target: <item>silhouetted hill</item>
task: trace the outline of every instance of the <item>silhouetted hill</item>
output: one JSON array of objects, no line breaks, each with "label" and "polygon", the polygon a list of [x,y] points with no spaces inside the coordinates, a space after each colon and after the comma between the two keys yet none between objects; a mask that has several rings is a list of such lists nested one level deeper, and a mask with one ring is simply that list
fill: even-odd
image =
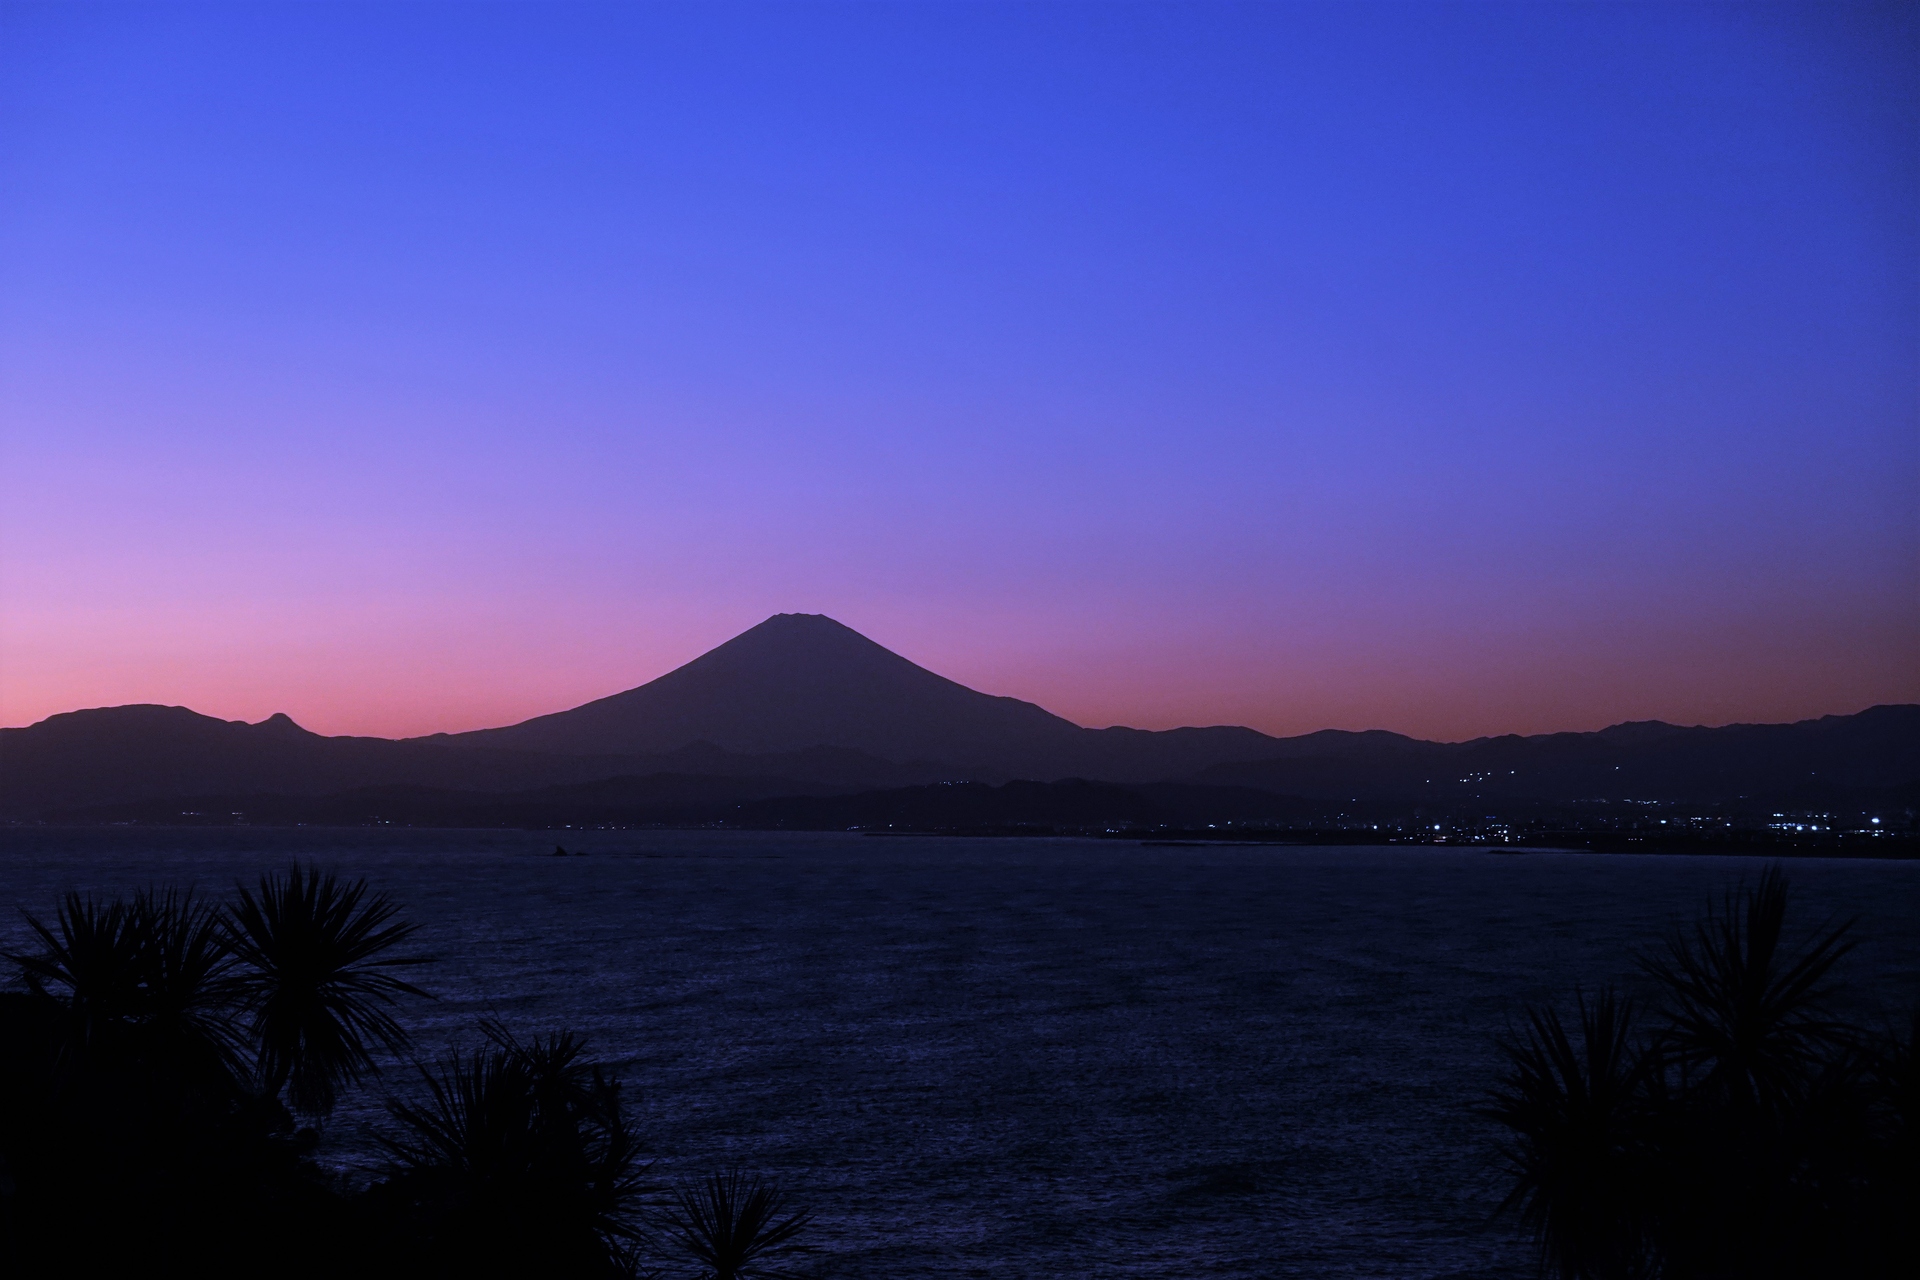
[{"label": "silhouetted hill", "polygon": [[[780,614],[656,681],[584,706],[502,729],[403,740],[315,735],[280,714],[258,724],[222,721],[177,707],[133,706],[60,714],[27,728],[0,730],[0,817],[26,818],[185,797],[300,798],[400,787],[449,813],[475,810],[464,798],[427,799],[423,792],[512,794],[517,813],[636,813],[673,805],[770,804],[775,784],[791,797],[893,791],[924,784],[1095,779],[1144,795],[1144,784],[1182,782],[1219,804],[1232,788],[1308,799],[1337,818],[1358,806],[1542,809],[1581,803],[1683,802],[1722,807],[1903,805],[1920,783],[1920,706],[1889,706],[1792,724],[1700,728],[1639,721],[1599,731],[1433,743],[1381,731],[1325,731],[1279,740],[1246,728],[1086,729],[1020,700],[981,694],[919,667],[828,618]],[[549,788],[663,777],[678,778],[682,799],[524,794]]]},{"label": "silhouetted hill", "polygon": [[1728,799],[1786,788],[1809,800],[1920,780],[1920,709],[1893,707],[1797,725],[1690,728],[1654,722],[1622,724],[1594,733],[1499,737],[1458,744],[1430,743],[1383,731],[1323,731],[1281,740],[1243,727],[1085,729],[1022,700],[983,694],[923,669],[825,616],[779,614],[651,683],[566,711],[504,728],[413,740],[418,743],[608,757],[673,752],[697,741],[755,759],[807,748],[854,752],[917,768],[924,777],[886,781],[1094,778],[1129,784],[1185,778],[1201,784],[1251,786],[1325,799],[1409,801],[1492,797],[1545,801],[1603,798]]},{"label": "silhouetted hill", "polygon": [[782,613],[644,686],[513,726],[414,741],[576,754],[634,754],[669,751],[699,740],[739,754],[758,755],[822,746],[852,750],[902,763],[927,762],[964,775],[1053,778],[1075,775],[1142,781],[1188,773],[1215,763],[1258,756],[1275,740],[1248,728],[1220,727],[1151,732],[1124,728],[1089,730],[1021,700],[980,693],[926,670],[825,616]]},{"label": "silhouetted hill", "polygon": [[756,758],[726,752],[708,743],[693,743],[673,752],[637,757],[572,756],[457,746],[445,742],[313,735],[282,714],[256,724],[215,719],[178,707],[136,705],[59,714],[26,728],[0,729],[0,817],[26,817],[152,798],[251,795],[316,796],[365,787],[403,785],[504,793],[546,785],[659,773],[721,777],[780,777],[797,783],[797,789],[897,786],[945,776],[940,772],[908,767],[843,749],[815,748]]},{"label": "silhouetted hill", "polygon": [[12,813],[144,797],[249,790],[311,795],[378,783],[404,782],[486,788],[551,780],[596,769],[592,762],[539,762],[547,776],[529,780],[524,753],[483,754],[369,738],[331,738],[309,733],[282,714],[256,724],[218,720],[178,707],[140,705],[69,712],[21,729],[0,730],[0,806]]},{"label": "silhouetted hill", "polygon": [[1598,732],[1484,738],[1456,744],[1429,743],[1386,734],[1316,734],[1317,746],[1303,750],[1308,738],[1285,740],[1285,750],[1261,759],[1212,766],[1194,775],[1196,782],[1261,787],[1289,794],[1337,800],[1455,802],[1478,797],[1494,802],[1658,801],[1727,804],[1743,800],[1805,805],[1840,803],[1863,796],[1887,796],[1920,780],[1920,705],[1897,705],[1789,724],[1682,727],[1652,721],[1618,725]]},{"label": "silhouetted hill", "polygon": [[954,762],[977,756],[998,756],[1028,743],[1067,742],[1080,728],[1027,702],[982,694],[920,668],[828,617],[782,613],[649,683],[575,708],[507,727],[427,740],[558,753],[626,755],[667,751],[701,740],[740,754],[767,754],[823,745],[856,750],[896,761],[927,760]]}]

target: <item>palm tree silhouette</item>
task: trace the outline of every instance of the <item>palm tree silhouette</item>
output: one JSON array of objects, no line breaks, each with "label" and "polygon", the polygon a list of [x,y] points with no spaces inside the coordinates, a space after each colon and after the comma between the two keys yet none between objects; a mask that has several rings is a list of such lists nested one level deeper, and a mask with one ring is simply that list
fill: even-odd
[{"label": "palm tree silhouette", "polygon": [[315,1115],[332,1109],[340,1084],[361,1079],[373,1066],[373,1049],[400,1050],[408,1036],[389,1011],[401,995],[431,998],[392,970],[428,963],[430,957],[390,954],[416,931],[417,925],[393,921],[398,909],[382,894],[369,895],[365,880],[342,884],[334,875],[296,866],[285,876],[262,876],[256,892],[238,886],[238,899],[226,915],[233,951],[242,965],[235,984],[264,1091],[271,1097],[285,1088],[292,1108]]},{"label": "palm tree silhouette", "polygon": [[618,1081],[585,1055],[585,1042],[568,1032],[522,1043],[497,1022],[483,1024],[490,1045],[469,1054],[452,1053],[436,1067],[419,1069],[427,1094],[421,1103],[392,1099],[387,1107],[401,1128],[381,1137],[394,1173],[384,1192],[409,1233],[428,1239],[442,1263],[551,1274],[618,1274],[639,1234],[634,1218],[646,1171],[620,1105]]},{"label": "palm tree silhouette", "polygon": [[[104,1272],[191,1269],[202,1275],[257,1274],[256,1247],[337,1214],[340,1201],[302,1156],[303,1148],[277,1095],[285,1076],[261,1090],[255,1069],[262,1045],[248,1041],[262,1020],[249,1001],[292,984],[274,979],[299,968],[286,921],[298,918],[300,901],[320,906],[321,940],[334,922],[334,953],[349,957],[320,988],[339,1015],[338,982],[403,935],[359,905],[361,894],[296,871],[292,893],[285,882],[265,884],[252,931],[191,893],[148,891],[112,903],[68,893],[49,922],[26,916],[39,949],[10,955],[27,987],[0,1004],[0,1157],[15,1184],[0,1201],[0,1257],[24,1274],[68,1274],[84,1264]],[[275,1269],[285,1274],[325,1273],[330,1240],[309,1242],[304,1260],[287,1259]],[[342,1041],[366,1048],[349,1007]],[[324,955],[304,970],[328,975]]]},{"label": "palm tree silhouette", "polygon": [[1830,1265],[1843,1249],[1838,1210],[1855,1178],[1850,1148],[1862,1144],[1856,1105],[1863,1062],[1856,1034],[1830,1012],[1828,980],[1834,967],[1853,947],[1850,921],[1824,925],[1794,947],[1787,941],[1788,884],[1776,865],[1754,887],[1735,891],[1640,963],[1655,986],[1660,1023],[1647,1048],[1650,1078],[1658,1087],[1662,1252],[1671,1275],[1799,1275],[1809,1266]]},{"label": "palm tree silhouette", "polygon": [[1566,1280],[1658,1275],[1671,1280],[1885,1274],[1898,1215],[1875,1210],[1898,1199],[1889,1189],[1915,1183],[1900,1153],[1912,1154],[1912,1067],[1896,1037],[1881,1042],[1835,1017],[1828,1002],[1835,965],[1851,950],[1850,922],[1824,925],[1790,946],[1787,882],[1776,866],[1750,888],[1736,890],[1640,963],[1653,989],[1651,1026],[1636,1036],[1629,1004],[1608,991],[1592,1003],[1578,997],[1578,1041],[1550,1008],[1529,1010],[1524,1034],[1501,1044],[1510,1070],[1482,1112],[1506,1127],[1513,1186],[1504,1204],[1534,1233],[1545,1269]]},{"label": "palm tree silhouette", "polygon": [[1664,952],[1642,958],[1642,968],[1658,985],[1665,1025],[1658,1042],[1669,1066],[1682,1074],[1689,1084],[1739,1108],[1777,1109],[1791,1104],[1824,1062],[1849,1042],[1849,1029],[1828,1012],[1826,981],[1834,965],[1852,949],[1851,920],[1823,927],[1795,954],[1785,954],[1782,947],[1788,904],[1788,885],[1780,868],[1768,867],[1754,889],[1729,893],[1719,910],[1709,909],[1690,930],[1672,934]]},{"label": "palm tree silhouette", "polygon": [[680,1187],[663,1221],[668,1241],[700,1265],[702,1280],[753,1280],[791,1275],[767,1264],[772,1260],[803,1249],[795,1239],[811,1220],[811,1213],[791,1209],[782,1190],[758,1177],[729,1170]]},{"label": "palm tree silhouette", "polygon": [[1537,1239],[1544,1269],[1564,1280],[1614,1280],[1647,1275],[1650,1270],[1645,1224],[1644,1065],[1637,1060],[1630,1041],[1631,1005],[1608,989],[1592,1002],[1577,994],[1578,1045],[1553,1009],[1529,1009],[1525,1032],[1500,1042],[1511,1071],[1483,1113],[1505,1126],[1513,1136],[1506,1151],[1516,1181],[1500,1209],[1515,1210]]},{"label": "palm tree silhouette", "polygon": [[[259,1274],[331,1275],[374,1257],[407,1274],[639,1275],[647,1166],[622,1108],[619,1080],[568,1031],[523,1040],[498,1022],[483,1022],[484,1046],[419,1069],[424,1096],[387,1102],[396,1127],[380,1138],[390,1158],[383,1180],[350,1194],[310,1161],[314,1130],[295,1132],[292,1112],[326,1113],[342,1088],[373,1071],[375,1052],[405,1047],[397,1002],[422,991],[400,975],[427,959],[404,950],[416,929],[365,884],[299,866],[243,887],[224,909],[184,892],[147,890],[124,902],[67,894],[49,921],[26,917],[38,948],[9,954],[27,989],[0,994],[0,1268],[45,1275],[75,1271],[83,1252],[95,1271],[188,1270],[210,1278]],[[765,1181],[730,1172],[682,1187],[660,1235],[716,1280],[774,1277],[810,1218]],[[286,1240],[301,1240],[300,1257],[285,1256]]]},{"label": "palm tree silhouette", "polygon": [[27,924],[42,946],[39,953],[8,953],[34,997],[59,1004],[65,1025],[56,1050],[60,1067],[74,1068],[118,1047],[126,1028],[139,1016],[144,1002],[143,941],[134,913],[122,902],[101,903],[71,891],[63,899],[50,925],[24,912]]},{"label": "palm tree silhouette", "polygon": [[141,938],[143,1005],[139,1052],[146,1069],[161,1077],[162,1086],[180,1090],[199,1088],[230,1094],[244,1077],[242,1041],[234,1014],[236,959],[217,907],[195,900],[194,895],[171,890],[138,893],[130,909],[134,932]]}]

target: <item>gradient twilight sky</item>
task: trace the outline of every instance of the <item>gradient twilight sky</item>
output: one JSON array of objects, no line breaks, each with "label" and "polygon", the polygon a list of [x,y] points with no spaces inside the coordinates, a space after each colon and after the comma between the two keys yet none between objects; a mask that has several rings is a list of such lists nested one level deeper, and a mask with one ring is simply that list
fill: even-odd
[{"label": "gradient twilight sky", "polygon": [[825,612],[941,674],[1096,725],[1242,722],[1274,733],[1377,726],[1434,737],[1594,728],[1625,719],[1774,721],[1920,699],[1920,7],[1698,5],[302,5],[85,7],[0,5],[0,725],[85,706],[157,701],[252,721],[282,709],[316,731],[407,734],[504,724],[643,683],[777,611]]}]

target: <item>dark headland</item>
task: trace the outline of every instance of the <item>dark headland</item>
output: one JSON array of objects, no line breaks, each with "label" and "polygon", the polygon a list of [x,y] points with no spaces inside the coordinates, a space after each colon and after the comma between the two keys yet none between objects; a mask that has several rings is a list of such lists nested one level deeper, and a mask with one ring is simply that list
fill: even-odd
[{"label": "dark headland", "polygon": [[1056,832],[1172,839],[1470,842],[1645,849],[1672,848],[1899,855],[1913,852],[1920,799],[1920,705],[1894,705],[1789,724],[1688,727],[1641,721],[1595,731],[1433,743],[1386,732],[1325,731],[1286,739],[1231,725],[1158,731],[1083,728],[1026,701],[983,694],[926,670],[822,615],[780,614],[647,685],[505,728],[401,740],[313,735],[282,714],[256,724],[224,721],[177,707],[142,705],[77,711],[0,733],[0,821],[57,823],[380,824],[492,827],[687,826],[899,832]]}]

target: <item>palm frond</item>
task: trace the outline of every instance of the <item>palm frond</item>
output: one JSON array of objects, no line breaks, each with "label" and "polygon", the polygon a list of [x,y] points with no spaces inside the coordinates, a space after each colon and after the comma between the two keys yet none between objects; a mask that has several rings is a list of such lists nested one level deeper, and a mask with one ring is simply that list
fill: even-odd
[{"label": "palm frond", "polygon": [[330,1109],[341,1083],[360,1079],[373,1068],[375,1049],[400,1050],[408,1041],[407,1033],[389,1011],[401,996],[427,997],[427,993],[393,971],[429,962],[429,957],[393,953],[418,930],[416,925],[396,921],[397,909],[384,895],[369,896],[365,880],[342,883],[335,876],[296,866],[284,877],[262,876],[256,893],[240,885],[237,903],[228,910],[226,924],[234,952],[242,966],[236,983],[257,1050],[259,1075],[269,1094],[285,1087],[294,1108],[316,1114]]},{"label": "palm frond", "polygon": [[243,1075],[240,1037],[231,1006],[238,992],[232,980],[236,960],[217,908],[170,888],[161,894],[150,890],[137,895],[128,913],[142,944],[142,1052],[152,1065],[166,1070],[177,1085],[184,1077],[229,1087]]},{"label": "palm frond", "polygon": [[1552,1008],[1528,1010],[1525,1030],[1500,1042],[1510,1071],[1481,1113],[1505,1126],[1512,1136],[1506,1154],[1516,1178],[1502,1209],[1516,1212],[1538,1242],[1544,1267],[1564,1280],[1609,1280],[1646,1274],[1647,1264],[1639,1126],[1643,1069],[1631,1046],[1632,1004],[1607,990],[1590,1003],[1578,996],[1579,1043]]},{"label": "palm frond", "polygon": [[16,964],[31,991],[61,1000],[86,1027],[137,1016],[143,1003],[142,940],[129,907],[121,901],[102,903],[73,891],[64,896],[51,925],[24,911],[23,916],[40,944],[40,952],[8,952],[5,957]]},{"label": "palm frond", "polygon": [[768,1265],[771,1260],[805,1249],[796,1240],[811,1220],[811,1213],[791,1208],[784,1193],[774,1183],[736,1171],[726,1171],[680,1187],[664,1220],[666,1238],[701,1267],[708,1280],[753,1280],[790,1274]]},{"label": "palm frond", "polygon": [[22,913],[39,945],[38,952],[7,952],[33,996],[57,1007],[59,1028],[54,1047],[54,1066],[63,1074],[85,1066],[108,1066],[126,1054],[130,1035],[145,1010],[145,940],[131,909],[122,901],[101,902],[73,891],[63,897],[50,924],[27,912]]},{"label": "palm frond", "polygon": [[1783,950],[1789,887],[1782,871],[1769,866],[1755,888],[1729,892],[1721,910],[1710,910],[1690,930],[1670,936],[1664,953],[1642,958],[1642,969],[1660,985],[1666,1022],[1662,1046],[1680,1071],[1703,1087],[1741,1105],[1777,1109],[1820,1070],[1821,1061],[1848,1038],[1846,1026],[1828,1014],[1826,981],[1835,964],[1852,949],[1851,920],[1821,927],[1794,953]]},{"label": "palm frond", "polygon": [[417,1103],[392,1098],[387,1110],[402,1125],[398,1132],[378,1136],[396,1167],[404,1171],[439,1170],[466,1176],[492,1176],[524,1166],[531,1123],[530,1098],[509,1055],[497,1050],[450,1055],[436,1068],[418,1067],[427,1098]]},{"label": "palm frond", "polygon": [[484,1025],[491,1044],[470,1054],[452,1053],[436,1066],[419,1068],[426,1095],[421,1101],[390,1100],[389,1112],[400,1128],[380,1137],[397,1179],[433,1189],[432,1198],[454,1217],[485,1224],[475,1227],[519,1242],[536,1241],[578,1257],[584,1251],[608,1260],[638,1234],[634,1216],[646,1169],[620,1103],[618,1081],[585,1055],[585,1042],[568,1032],[523,1043],[495,1021]]}]

